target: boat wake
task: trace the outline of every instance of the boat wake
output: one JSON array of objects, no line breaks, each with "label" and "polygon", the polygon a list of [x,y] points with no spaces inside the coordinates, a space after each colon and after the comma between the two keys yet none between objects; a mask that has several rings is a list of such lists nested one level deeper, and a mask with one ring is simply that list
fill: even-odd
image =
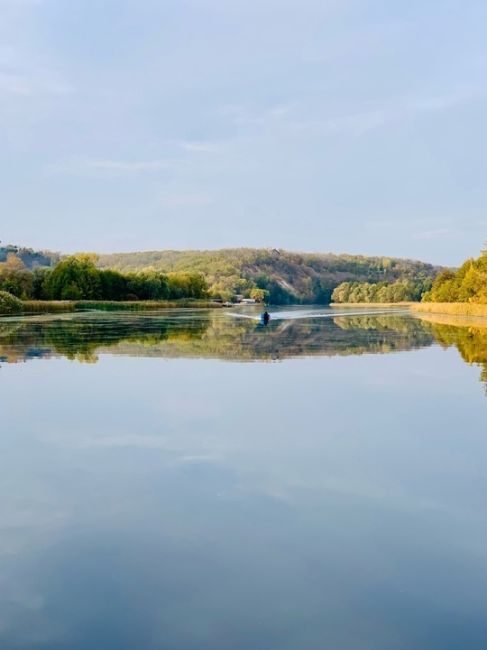
[{"label": "boat wake", "polygon": [[[292,320],[315,319],[332,319],[338,317],[365,316],[386,315],[404,315],[410,312],[406,309],[399,309],[369,310],[363,309],[359,311],[336,311],[324,313],[306,312],[270,312],[270,321]],[[241,314],[233,312],[225,312],[226,315],[230,317],[251,320],[257,322],[261,322],[261,315]]]}]

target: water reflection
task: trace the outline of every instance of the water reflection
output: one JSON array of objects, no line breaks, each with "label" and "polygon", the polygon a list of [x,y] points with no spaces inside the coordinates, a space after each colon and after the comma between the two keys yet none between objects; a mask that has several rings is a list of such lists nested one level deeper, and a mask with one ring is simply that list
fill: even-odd
[{"label": "water reflection", "polygon": [[96,362],[102,354],[171,358],[182,357],[193,358],[197,357],[236,361],[277,360],[315,355],[331,356],[370,353],[384,353],[419,348],[431,345],[434,339],[429,326],[407,316],[391,313],[334,316],[333,312],[303,312],[303,318],[297,318],[299,312],[279,314],[265,327],[251,317],[238,317],[218,311],[178,311],[147,314],[82,314],[0,321],[0,360],[11,363],[60,356],[84,362]]},{"label": "water reflection", "polygon": [[101,355],[172,358],[207,358],[234,361],[275,361],[298,357],[370,354],[379,354],[423,348],[436,343],[446,348],[455,346],[466,363],[476,363],[482,368],[481,379],[487,383],[487,325],[482,319],[424,315],[417,319],[406,313],[396,312],[335,315],[331,310],[282,312],[275,313],[275,318],[265,327],[251,314],[229,314],[213,310],[173,310],[146,314],[118,313],[87,313],[0,320],[0,362],[13,363],[61,357],[86,363],[96,363]]},{"label": "water reflection", "polygon": [[429,328],[436,342],[445,348],[456,347],[464,361],[469,364],[475,364],[481,367],[481,380],[487,383],[487,324],[483,318],[437,315],[431,316],[425,315],[421,317],[423,325]]},{"label": "water reflection", "polygon": [[[177,312],[137,315],[90,314],[0,321],[0,355],[12,365],[2,367],[0,398],[0,648],[11,650],[188,650],[295,650],[486,649],[487,548],[485,399],[475,382],[476,369],[468,368],[452,348],[458,349],[466,361],[486,364],[486,331],[478,323],[426,322],[401,314],[282,313],[264,329],[254,320],[213,312]],[[325,362],[308,358],[286,363],[222,363],[214,360],[263,361],[329,354]],[[57,358],[97,361],[96,365],[61,362]],[[53,357],[53,363],[15,363]],[[383,354],[403,350],[417,350],[410,354]]]}]

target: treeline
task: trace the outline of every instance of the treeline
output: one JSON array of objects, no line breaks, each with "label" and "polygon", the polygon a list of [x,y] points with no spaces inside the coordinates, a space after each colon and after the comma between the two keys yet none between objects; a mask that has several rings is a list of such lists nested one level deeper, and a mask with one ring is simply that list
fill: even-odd
[{"label": "treeline", "polygon": [[232,300],[237,296],[253,297],[256,290],[260,290],[268,301],[273,304],[310,303],[326,304],[330,302],[334,288],[344,282],[367,283],[393,283],[399,280],[411,280],[415,283],[423,278],[434,278],[441,269],[422,262],[386,257],[368,257],[364,256],[290,252],[280,249],[261,249],[237,248],[211,251],[157,251],[121,254],[101,255],[98,264],[104,268],[113,268],[125,272],[150,267],[164,272],[196,270],[206,276],[210,297]]},{"label": "treeline", "polygon": [[432,288],[432,279],[428,277],[421,277],[416,280],[401,280],[391,283],[382,282],[376,283],[345,282],[336,287],[332,295],[332,301],[336,303],[392,303],[420,301],[425,293]]},{"label": "treeline", "polygon": [[207,285],[203,276],[196,272],[185,272],[165,273],[153,270],[128,273],[107,269],[99,269],[96,265],[96,256],[84,254],[67,257],[51,268],[43,268],[27,269],[22,262],[15,254],[11,253],[0,266],[0,291],[4,291],[22,300],[88,300],[125,301],[148,300],[171,300],[183,298],[201,299],[207,297]]},{"label": "treeline", "polygon": [[428,302],[466,302],[487,304],[487,250],[479,258],[467,260],[457,271],[446,270],[439,274],[433,283],[431,290],[424,295],[423,301]]},{"label": "treeline", "polygon": [[[237,302],[241,297],[274,304],[327,304],[331,301],[334,290],[345,283],[353,284],[355,297],[341,300],[390,302],[419,299],[421,292],[430,288],[428,284],[442,269],[422,262],[395,258],[291,252],[280,249],[256,249],[242,248],[205,251],[162,251],[94,256],[86,258],[82,264],[79,256],[65,268],[65,262],[71,258],[56,259],[56,254],[35,251],[14,246],[0,247],[0,288],[19,296],[37,299],[108,300],[137,300],[203,297]],[[356,285],[364,285],[360,291],[355,290]],[[373,292],[382,296],[370,297]],[[391,290],[382,288],[391,285]]]}]

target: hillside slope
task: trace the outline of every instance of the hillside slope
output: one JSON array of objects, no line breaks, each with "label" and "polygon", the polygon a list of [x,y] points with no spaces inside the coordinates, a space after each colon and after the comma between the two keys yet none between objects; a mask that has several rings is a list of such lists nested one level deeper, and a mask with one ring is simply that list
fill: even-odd
[{"label": "hillside slope", "polygon": [[198,271],[206,277],[212,296],[228,300],[237,295],[251,295],[253,290],[260,289],[268,292],[270,302],[277,304],[306,303],[329,303],[334,288],[343,282],[393,282],[397,280],[421,281],[436,277],[440,269],[430,264],[417,261],[385,257],[371,257],[348,255],[298,253],[274,249],[257,249],[244,248],[210,251],[156,251],[100,255],[99,267],[127,271],[137,271],[148,268],[165,272],[186,271]]},{"label": "hillside slope", "polygon": [[14,257],[21,261],[24,267],[28,269],[32,269],[42,267],[50,267],[55,265],[60,259],[60,255],[49,251],[36,251],[30,248],[20,247],[12,245],[8,245],[4,246],[0,246],[0,264],[6,262],[9,257]]}]

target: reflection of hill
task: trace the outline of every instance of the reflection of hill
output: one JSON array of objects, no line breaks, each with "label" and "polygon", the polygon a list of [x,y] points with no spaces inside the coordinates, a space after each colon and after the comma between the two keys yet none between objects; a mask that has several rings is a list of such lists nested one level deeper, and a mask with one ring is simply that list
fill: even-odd
[{"label": "reflection of hill", "polygon": [[319,355],[328,356],[373,353],[384,353],[424,346],[432,343],[432,336],[423,330],[422,335],[418,335],[421,325],[409,318],[414,325],[410,332],[384,327],[378,321],[375,330],[371,325],[368,329],[341,326],[349,319],[319,319],[274,321],[266,328],[260,327],[251,321],[222,319],[217,317],[213,319],[202,337],[186,340],[169,338],[155,346],[150,345],[145,348],[122,341],[117,347],[115,353],[120,354],[146,356],[215,358],[238,361],[270,360]]},{"label": "reflection of hill", "polygon": [[434,342],[431,333],[419,320],[398,316],[361,316],[272,321],[268,327],[262,327],[254,320],[232,318],[214,311],[154,314],[72,314],[59,317],[43,317],[4,322],[0,326],[0,360],[14,362],[46,357],[59,356],[88,362],[96,361],[96,355],[106,353],[121,355],[174,358],[180,357],[209,358],[237,361],[270,360],[316,355],[342,355],[372,353],[384,353],[427,346]]}]

